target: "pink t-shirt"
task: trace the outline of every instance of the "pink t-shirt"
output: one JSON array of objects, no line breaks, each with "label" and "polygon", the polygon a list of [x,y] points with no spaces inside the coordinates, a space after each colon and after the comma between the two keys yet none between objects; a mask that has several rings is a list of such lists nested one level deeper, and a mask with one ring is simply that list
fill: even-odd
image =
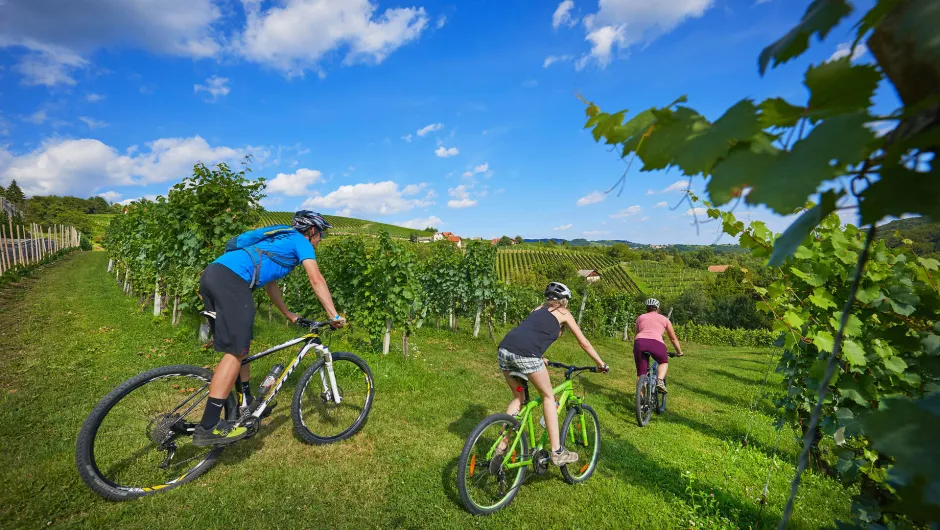
[{"label": "pink t-shirt", "polygon": [[651,312],[640,315],[637,319],[636,326],[637,331],[635,339],[653,339],[664,343],[663,336],[667,326],[670,322],[668,318],[656,312]]}]

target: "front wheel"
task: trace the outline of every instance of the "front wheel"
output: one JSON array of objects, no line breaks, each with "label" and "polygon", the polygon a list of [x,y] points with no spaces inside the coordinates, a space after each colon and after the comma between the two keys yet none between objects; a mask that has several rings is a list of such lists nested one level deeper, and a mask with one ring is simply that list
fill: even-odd
[{"label": "front wheel", "polygon": [[[202,415],[213,373],[209,370],[194,366],[176,365],[157,368],[137,375],[122,383],[98,402],[81,427],[76,444],[76,464],[79,475],[89,488],[108,500],[128,500],[175,488],[200,476],[213,466],[223,449],[216,447],[197,447],[192,444],[192,434]],[[237,413],[235,398],[230,394],[223,410],[224,417],[233,421]]]},{"label": "front wheel", "polygon": [[[468,511],[475,515],[488,515],[508,505],[518,492],[526,473],[526,465],[507,467],[530,457],[527,437],[522,431],[519,442],[511,454],[506,454],[520,431],[520,422],[514,417],[507,414],[495,414],[486,418],[477,425],[469,436],[458,460],[457,485],[461,500]],[[502,440],[506,448],[501,455],[496,452]]]},{"label": "front wheel", "polygon": [[652,401],[651,394],[655,391],[647,375],[643,375],[637,381],[635,398],[636,400],[636,418],[639,426],[643,427],[649,422],[652,411]]},{"label": "front wheel", "polygon": [[312,444],[329,444],[351,437],[364,427],[374,398],[374,385],[371,371],[366,361],[351,353],[337,352],[332,354],[332,374],[338,396],[334,395],[330,369],[326,365],[326,359],[322,357],[309,367],[299,380],[292,402],[292,417],[296,433],[304,442]]},{"label": "front wheel", "polygon": [[578,453],[579,461],[561,467],[561,472],[565,480],[570,484],[580,483],[588,480],[596,469],[600,453],[601,437],[598,417],[595,412],[590,406],[583,404],[570,409],[560,431],[560,438],[567,449]]}]

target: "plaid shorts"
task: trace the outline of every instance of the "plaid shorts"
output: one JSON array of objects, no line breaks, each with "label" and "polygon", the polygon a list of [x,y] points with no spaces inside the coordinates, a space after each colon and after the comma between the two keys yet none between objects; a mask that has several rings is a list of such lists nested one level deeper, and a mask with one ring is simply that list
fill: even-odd
[{"label": "plaid shorts", "polygon": [[543,360],[540,358],[517,355],[503,348],[499,348],[497,357],[500,370],[508,371],[516,371],[525,374],[530,374],[539,371],[545,367]]}]

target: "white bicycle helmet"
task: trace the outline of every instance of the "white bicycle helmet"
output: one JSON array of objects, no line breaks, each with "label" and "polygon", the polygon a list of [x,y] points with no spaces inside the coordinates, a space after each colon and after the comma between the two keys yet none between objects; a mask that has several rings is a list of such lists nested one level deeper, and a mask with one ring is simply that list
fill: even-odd
[{"label": "white bicycle helmet", "polygon": [[564,284],[557,282],[550,282],[546,288],[544,293],[546,298],[555,300],[566,299],[570,299],[571,295],[570,289]]},{"label": "white bicycle helmet", "polygon": [[649,298],[651,299],[647,299],[645,305],[648,307],[654,307],[658,308],[660,307],[660,303],[657,299],[653,298]]}]

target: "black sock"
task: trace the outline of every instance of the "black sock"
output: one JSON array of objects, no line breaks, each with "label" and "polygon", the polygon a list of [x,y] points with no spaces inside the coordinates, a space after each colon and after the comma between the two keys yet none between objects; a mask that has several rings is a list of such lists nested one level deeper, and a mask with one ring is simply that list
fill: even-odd
[{"label": "black sock", "polygon": [[248,381],[241,381],[241,391],[245,398],[246,402],[250,402],[252,398],[250,387],[250,380]]},{"label": "black sock", "polygon": [[222,408],[226,401],[225,399],[215,398],[209,397],[200,425],[205,429],[212,429],[219,421],[221,416]]}]

